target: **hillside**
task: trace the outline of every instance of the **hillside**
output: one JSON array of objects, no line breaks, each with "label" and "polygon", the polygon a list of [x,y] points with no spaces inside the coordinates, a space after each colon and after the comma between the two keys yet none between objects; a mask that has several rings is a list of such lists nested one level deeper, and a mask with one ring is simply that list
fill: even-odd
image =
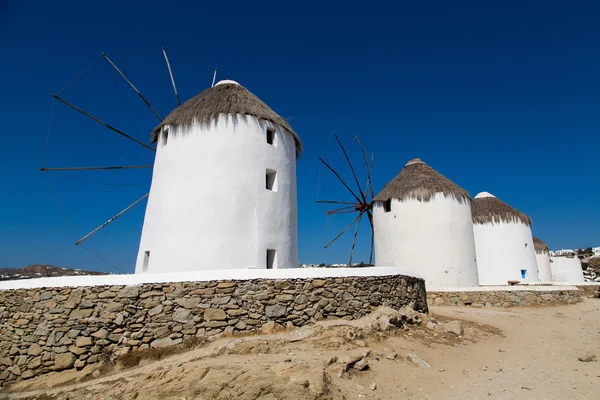
[{"label": "hillside", "polygon": [[31,265],[24,268],[0,268],[0,281],[37,278],[46,277],[72,276],[81,275],[108,275],[108,273],[95,271],[86,271],[78,269],[64,268],[47,264],[43,265]]}]

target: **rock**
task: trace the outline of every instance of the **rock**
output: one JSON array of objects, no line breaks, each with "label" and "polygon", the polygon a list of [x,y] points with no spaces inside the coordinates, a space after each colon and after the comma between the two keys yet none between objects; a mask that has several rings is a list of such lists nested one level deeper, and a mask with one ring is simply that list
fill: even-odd
[{"label": "rock", "polygon": [[231,300],[231,296],[225,296],[223,297],[215,297],[212,299],[212,303],[216,305],[223,305],[227,304]]},{"label": "rock", "polygon": [[377,385],[374,381],[370,386],[371,391],[372,390],[376,390],[377,389]]},{"label": "rock", "polygon": [[295,299],[295,303],[298,304],[304,304],[308,302],[308,299],[306,295],[302,294],[299,294]]},{"label": "rock", "polygon": [[122,326],[124,323],[124,317],[122,313],[119,313],[115,319],[112,321],[118,326]]},{"label": "rock", "polygon": [[220,282],[219,284],[218,282],[217,288],[221,289],[226,288],[230,288],[236,286],[236,283],[234,282]]},{"label": "rock", "polygon": [[192,309],[197,308],[199,304],[202,300],[201,298],[183,298],[179,299],[176,299],[175,302],[182,307],[186,309]]},{"label": "rock", "polygon": [[333,356],[327,361],[326,365],[328,366],[333,364],[338,361],[338,357],[337,356]]},{"label": "rock", "polygon": [[413,353],[408,353],[408,356],[412,362],[421,367],[427,368],[431,367],[428,363],[415,354]]},{"label": "rock", "polygon": [[163,307],[162,305],[158,305],[147,311],[148,316],[153,317],[153,316],[161,314],[163,311]]},{"label": "rock", "polygon": [[124,306],[122,303],[115,302],[111,302],[105,306],[104,311],[111,312],[118,312],[123,310]]},{"label": "rock", "polygon": [[363,358],[357,362],[353,365],[353,368],[357,370],[362,371],[368,368],[370,366],[365,358]]},{"label": "rock", "polygon": [[21,371],[19,367],[17,366],[13,366],[7,369],[7,370],[15,375],[19,376],[21,375]]},{"label": "rock", "polygon": [[449,322],[444,324],[444,328],[446,332],[454,333],[455,335],[460,336],[464,335],[464,329],[461,322],[459,321],[451,321]]},{"label": "rock", "polygon": [[88,318],[92,315],[93,311],[93,309],[81,309],[77,310],[73,310],[68,318],[72,320],[75,319],[81,319]]},{"label": "rock", "polygon": [[286,315],[286,311],[287,311],[286,307],[278,304],[274,305],[270,305],[265,308],[265,313],[268,318],[278,318],[283,316]]},{"label": "rock", "polygon": [[151,344],[150,346],[153,348],[162,348],[171,346],[175,344],[174,340],[170,338],[166,337],[168,338],[163,338],[154,340]]},{"label": "rock", "polygon": [[74,368],[80,369],[84,367],[86,365],[86,361],[82,360],[76,360],[74,364]]},{"label": "rock", "polygon": [[104,329],[101,329],[91,334],[92,337],[100,339],[104,339],[107,337],[108,333],[108,331]]},{"label": "rock", "polygon": [[27,353],[29,355],[36,356],[40,355],[43,351],[43,350],[41,346],[37,344],[34,344],[30,346]]},{"label": "rock", "polygon": [[582,362],[596,362],[597,360],[597,359],[596,355],[592,354],[588,354],[578,358],[579,361]]},{"label": "rock", "polygon": [[90,337],[78,337],[75,341],[75,345],[78,347],[85,347],[92,346],[93,344],[93,339]]},{"label": "rock", "polygon": [[70,347],[69,350],[72,353],[77,355],[81,355],[87,352],[87,349],[78,347]]},{"label": "rock", "polygon": [[183,308],[177,308],[173,313],[173,321],[183,323],[185,323],[189,321],[191,316],[191,311],[187,309]]},{"label": "rock", "polygon": [[228,318],[224,310],[219,308],[209,308],[204,311],[204,319],[207,321],[224,321]]},{"label": "rock", "polygon": [[42,364],[42,357],[40,356],[41,357],[36,357],[29,361],[27,365],[27,368],[31,369],[35,369],[41,366]]},{"label": "rock", "polygon": [[261,332],[265,334],[271,334],[275,332],[275,321],[270,321],[266,323],[261,327]]},{"label": "rock", "polygon": [[149,297],[158,296],[162,296],[165,294],[161,291],[151,291],[143,293],[139,296],[141,300],[142,299],[145,299]]},{"label": "rock", "polygon": [[139,294],[139,291],[140,287],[138,286],[125,286],[124,288],[120,290],[117,296],[119,298],[137,298]]},{"label": "rock", "polygon": [[21,375],[22,378],[24,379],[28,379],[34,376],[35,376],[35,372],[31,370],[25,370]]},{"label": "rock", "polygon": [[325,286],[326,282],[327,281],[323,280],[315,279],[317,280],[313,280],[311,283],[314,288],[319,288]]},{"label": "rock", "polygon": [[0,365],[8,366],[12,366],[12,360],[8,357],[3,357],[1,358],[0,359]]},{"label": "rock", "polygon": [[439,372],[443,372],[446,370],[443,368],[439,368]]},{"label": "rock", "polygon": [[62,370],[67,369],[73,367],[74,363],[76,359],[74,355],[71,353],[64,353],[56,356],[54,362],[54,369],[57,370]]}]

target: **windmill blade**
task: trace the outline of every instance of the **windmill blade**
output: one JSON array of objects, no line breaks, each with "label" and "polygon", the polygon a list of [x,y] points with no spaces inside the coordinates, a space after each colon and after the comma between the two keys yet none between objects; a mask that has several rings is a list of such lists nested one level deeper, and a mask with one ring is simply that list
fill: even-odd
[{"label": "windmill blade", "polygon": [[350,168],[360,193],[362,194],[361,187],[359,182],[352,164],[346,151],[342,144],[337,135],[334,135],[335,138],[342,150]]},{"label": "windmill blade", "polygon": [[355,212],[356,210],[356,206],[354,205],[350,205],[352,206],[347,206],[332,210],[326,212],[326,215],[336,214],[340,213],[351,212]]},{"label": "windmill blade", "polygon": [[338,204],[349,204],[354,205],[357,203],[351,202],[336,201],[330,200],[318,200],[314,201],[317,203],[321,203]]},{"label": "windmill blade", "polygon": [[74,245],[78,245],[109,224],[118,218],[136,205],[144,199],[149,196],[149,192],[143,196],[114,216],[101,225],[96,228],[92,231],[80,239]]},{"label": "windmill blade", "polygon": [[100,124],[122,136],[143,146],[144,147],[153,151],[157,151],[154,148],[127,134],[117,129],[86,112],[82,110],[70,103],[64,100],[55,94],[53,94],[52,97],[69,107]]},{"label": "windmill blade", "polygon": [[318,159],[331,171],[335,174],[335,175],[346,188],[359,203],[362,203],[362,201],[350,188],[336,171],[320,157]]},{"label": "windmill blade", "polygon": [[149,102],[142,94],[133,84],[110,59],[105,53],[102,53],[102,55],[106,60],[121,76],[129,85],[140,97],[145,103],[152,111],[161,122],[164,120],[162,118]]},{"label": "windmill blade", "polygon": [[345,229],[341,232],[330,242],[324,247],[327,248],[343,235],[358,219],[362,214],[362,211]]},{"label": "windmill blade", "polygon": [[355,231],[353,239],[353,242],[350,255],[349,266],[352,266],[353,253],[355,248],[357,235],[358,233],[359,228],[362,215],[362,212],[357,218],[357,222]]},{"label": "windmill blade", "polygon": [[108,170],[131,169],[135,169],[152,168],[154,165],[139,165],[135,166],[113,166],[91,167],[68,167],[48,168],[42,167],[39,171],[80,171],[103,170]]},{"label": "windmill blade", "polygon": [[178,93],[174,79],[170,64],[165,48],[163,47],[162,49],[163,53],[168,69],[171,80],[175,95],[176,101],[178,108],[180,105],[180,101]]}]

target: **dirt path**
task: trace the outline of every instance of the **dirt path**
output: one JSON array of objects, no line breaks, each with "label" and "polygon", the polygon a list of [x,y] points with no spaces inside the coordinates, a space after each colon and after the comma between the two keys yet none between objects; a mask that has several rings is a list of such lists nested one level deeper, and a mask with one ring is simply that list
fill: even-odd
[{"label": "dirt path", "polygon": [[[67,371],[25,381],[13,386],[10,393],[0,394],[0,399],[178,399],[403,399],[600,399],[600,362],[580,362],[577,358],[592,352],[600,359],[600,300],[586,299],[578,305],[544,308],[485,309],[469,308],[432,308],[431,316],[441,321],[462,320],[465,331],[464,337],[457,337],[440,327],[412,326],[407,331],[399,330],[391,334],[373,318],[349,322],[340,320],[302,328],[288,333],[231,339],[224,338],[203,347],[159,361],[66,386],[56,385],[82,377],[83,372]],[[343,373],[344,363],[352,355],[364,353],[370,349],[367,369],[360,371],[353,369]],[[410,352],[428,363],[430,367],[419,367],[407,357]]]}]

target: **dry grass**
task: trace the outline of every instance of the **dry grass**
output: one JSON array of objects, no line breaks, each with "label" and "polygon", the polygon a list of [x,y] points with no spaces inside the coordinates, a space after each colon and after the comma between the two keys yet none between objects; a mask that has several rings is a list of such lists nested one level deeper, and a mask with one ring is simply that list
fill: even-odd
[{"label": "dry grass", "polygon": [[264,120],[269,121],[283,128],[293,136],[296,143],[297,156],[304,149],[298,136],[287,122],[256,96],[241,85],[231,84],[221,84],[210,88],[206,89],[174,110],[152,131],[151,138],[152,143],[156,142],[161,131],[164,126],[181,127],[190,126],[196,124],[206,126],[217,121],[221,114],[230,115],[252,116]]},{"label": "dry grass", "polygon": [[478,224],[496,223],[505,222],[521,222],[528,226],[532,225],[531,219],[525,214],[519,211],[498,199],[494,197],[484,197],[480,198],[475,198],[472,202],[471,206],[473,223]]},{"label": "dry grass", "polygon": [[442,194],[446,197],[451,197],[460,202],[468,202],[472,199],[469,193],[419,159],[414,159],[409,161],[396,177],[384,187],[382,191],[375,197],[374,202],[381,202],[393,199],[397,199],[401,201],[408,199],[415,199],[419,201],[428,202],[438,193]]}]

